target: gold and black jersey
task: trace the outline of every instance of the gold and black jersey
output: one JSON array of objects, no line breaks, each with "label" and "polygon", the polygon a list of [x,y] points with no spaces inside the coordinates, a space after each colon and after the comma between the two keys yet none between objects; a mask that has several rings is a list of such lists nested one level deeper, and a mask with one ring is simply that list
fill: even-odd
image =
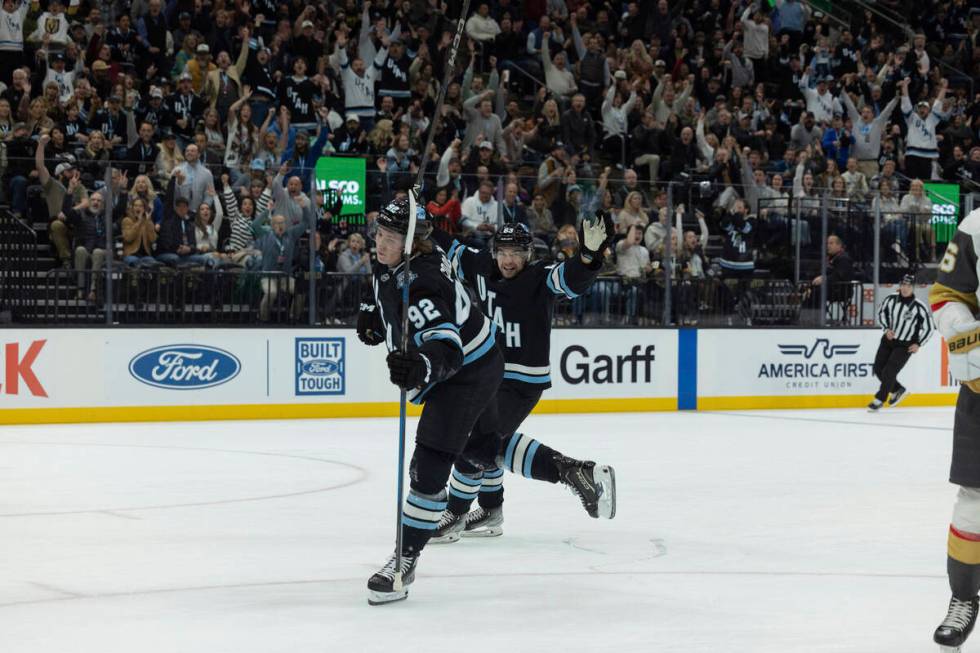
[{"label": "gold and black jersey", "polygon": [[929,291],[929,302],[933,311],[937,312],[945,305],[951,302],[967,305],[975,316],[978,311],[978,302],[977,293],[979,284],[978,279],[978,243],[980,243],[980,208],[973,211],[962,221],[948,246],[939,268],[936,282]]}]

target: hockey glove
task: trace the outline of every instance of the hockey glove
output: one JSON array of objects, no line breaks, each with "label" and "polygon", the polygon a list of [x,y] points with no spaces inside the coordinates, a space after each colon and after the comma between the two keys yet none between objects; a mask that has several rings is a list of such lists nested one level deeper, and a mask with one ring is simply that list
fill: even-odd
[{"label": "hockey glove", "polygon": [[402,352],[397,350],[389,353],[387,359],[390,375],[390,379],[392,383],[406,390],[420,387],[427,383],[431,375],[431,365],[428,359],[422,354],[418,352]]},{"label": "hockey glove", "polygon": [[614,234],[614,227],[612,219],[608,212],[599,209],[593,218],[584,219],[580,227],[580,241],[582,245],[582,257],[591,261],[601,259],[605,250]]},{"label": "hockey glove", "polygon": [[369,346],[375,346],[381,344],[385,341],[385,335],[384,326],[381,320],[375,305],[371,304],[361,303],[357,321],[357,334],[359,339],[365,344]]},{"label": "hockey glove", "polygon": [[954,380],[960,381],[967,385],[975,392],[980,392],[980,321],[973,321],[952,326],[954,332],[947,340],[949,371]]}]

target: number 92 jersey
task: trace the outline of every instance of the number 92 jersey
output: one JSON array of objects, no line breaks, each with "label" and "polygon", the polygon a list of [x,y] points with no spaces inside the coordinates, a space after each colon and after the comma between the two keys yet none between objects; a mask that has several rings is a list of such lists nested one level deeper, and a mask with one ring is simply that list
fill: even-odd
[{"label": "number 92 jersey", "polygon": [[[474,307],[466,290],[457,278],[442,250],[433,244],[433,252],[414,255],[411,261],[409,289],[409,349],[423,353],[431,365],[428,385],[408,391],[408,399],[419,405],[435,385],[450,378],[464,367],[481,360],[495,345],[495,325],[478,307]],[[391,351],[400,348],[402,331],[402,299],[403,285],[406,280],[404,261],[393,269],[383,265],[376,265],[373,274],[374,298],[385,328],[387,349]]]}]

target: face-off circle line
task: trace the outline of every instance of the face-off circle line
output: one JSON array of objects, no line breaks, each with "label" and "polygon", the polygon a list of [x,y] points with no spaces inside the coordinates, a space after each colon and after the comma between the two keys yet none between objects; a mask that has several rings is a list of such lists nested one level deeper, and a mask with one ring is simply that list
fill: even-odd
[{"label": "face-off circle line", "polygon": [[288,498],[342,489],[364,481],[368,476],[368,471],[364,468],[347,462],[309,456],[272,452],[164,445],[151,445],[108,443],[91,443],[48,441],[0,441],[0,446],[6,445],[23,446],[41,445],[91,447],[106,447],[140,449],[156,449],[264,456],[297,459],[339,466],[357,472],[356,477],[342,483],[300,491],[254,497],[247,497],[210,501],[123,507],[110,507],[62,511],[42,511],[26,513],[12,513],[0,514],[0,518],[32,517],[135,512],[155,510],[200,507]]}]

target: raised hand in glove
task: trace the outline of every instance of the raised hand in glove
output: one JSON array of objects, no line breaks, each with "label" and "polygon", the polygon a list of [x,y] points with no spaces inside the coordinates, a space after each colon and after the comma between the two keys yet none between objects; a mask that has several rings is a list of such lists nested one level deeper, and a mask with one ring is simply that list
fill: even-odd
[{"label": "raised hand in glove", "polygon": [[385,330],[376,306],[372,304],[362,303],[359,312],[357,322],[357,334],[359,339],[365,344],[369,346],[375,346],[385,342]]},{"label": "raised hand in glove", "polygon": [[391,382],[398,386],[407,390],[421,387],[427,382],[430,375],[430,366],[427,358],[419,352],[404,352],[396,350],[389,353],[387,360]]},{"label": "raised hand in glove", "polygon": [[598,210],[593,218],[587,218],[582,221],[579,237],[582,249],[581,253],[583,260],[587,263],[602,258],[603,252],[608,245],[614,234],[614,225],[610,214],[603,210]]}]

